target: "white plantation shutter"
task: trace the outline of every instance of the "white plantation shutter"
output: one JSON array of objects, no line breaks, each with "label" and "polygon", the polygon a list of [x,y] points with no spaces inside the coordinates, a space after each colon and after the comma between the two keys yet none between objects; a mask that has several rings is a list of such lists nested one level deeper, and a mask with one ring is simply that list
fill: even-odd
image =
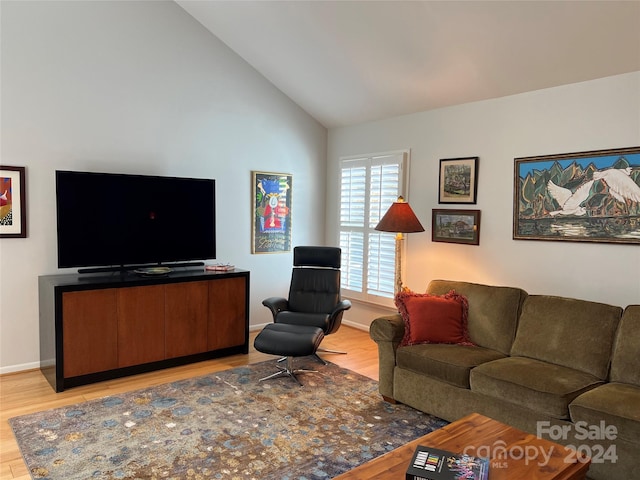
[{"label": "white plantation shutter", "polygon": [[393,298],[394,288],[395,254],[395,234],[375,231],[375,227],[390,206],[404,190],[404,173],[407,169],[408,152],[394,152],[386,154],[341,159],[341,182],[339,244],[342,250],[342,288],[348,296],[368,301],[378,301],[382,298]]}]

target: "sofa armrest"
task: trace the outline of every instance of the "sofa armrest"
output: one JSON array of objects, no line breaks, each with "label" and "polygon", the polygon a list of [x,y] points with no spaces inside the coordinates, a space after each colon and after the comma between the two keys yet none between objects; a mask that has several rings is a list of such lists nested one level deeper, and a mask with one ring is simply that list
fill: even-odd
[{"label": "sofa armrest", "polygon": [[400,343],[404,335],[404,323],[401,315],[396,313],[390,315],[378,317],[371,323],[369,331],[370,332],[370,336],[376,343],[383,342],[389,342]]},{"label": "sofa armrest", "polygon": [[394,399],[393,388],[393,379],[396,362],[395,353],[404,335],[404,323],[399,313],[375,318],[369,327],[370,336],[376,343],[378,347],[379,361],[379,391],[381,395],[387,399]]}]

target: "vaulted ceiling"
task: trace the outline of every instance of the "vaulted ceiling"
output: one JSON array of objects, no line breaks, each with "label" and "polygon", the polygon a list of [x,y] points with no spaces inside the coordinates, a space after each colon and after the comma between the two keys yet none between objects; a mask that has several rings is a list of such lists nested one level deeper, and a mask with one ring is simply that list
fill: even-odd
[{"label": "vaulted ceiling", "polygon": [[640,1],[258,1],[175,0],[178,4],[290,98],[327,128],[355,124],[410,113],[595,79],[640,70]]}]

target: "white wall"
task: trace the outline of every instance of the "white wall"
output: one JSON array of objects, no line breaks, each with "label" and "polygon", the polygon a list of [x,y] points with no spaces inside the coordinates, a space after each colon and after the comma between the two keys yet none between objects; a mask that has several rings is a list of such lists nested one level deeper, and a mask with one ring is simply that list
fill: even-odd
[{"label": "white wall", "polygon": [[324,239],[324,210],[327,131],[173,2],[56,2],[0,2],[1,7],[1,164],[27,167],[28,239],[0,239],[0,373],[34,367],[39,360],[37,276],[57,272],[54,170],[63,169],[201,177],[217,179],[218,258],[251,271],[251,324],[270,322],[269,311],[259,303],[264,297],[287,292],[291,266],[291,254],[251,255],[251,170],[293,173],[293,244],[321,244]]},{"label": "white wall", "polygon": [[[407,148],[413,150],[409,200],[428,232],[409,235],[405,284],[422,291],[431,278],[446,278],[520,286],[532,293],[552,293],[622,305],[640,302],[640,247],[634,246],[511,240],[513,157],[640,145],[640,72],[573,85],[389,119],[330,131],[319,125],[173,2],[1,2],[0,148],[1,164],[27,167],[28,239],[0,239],[0,373],[35,367],[39,361],[37,276],[56,272],[55,207],[54,170],[65,169],[212,177],[218,180],[218,258],[251,270],[251,323],[257,325],[271,320],[260,299],[288,289],[291,254],[250,255],[250,170],[285,172],[294,174],[293,243],[336,243],[338,157]],[[480,156],[478,208],[482,210],[481,243],[479,247],[430,242],[431,209],[437,207],[438,160],[460,156]],[[366,326],[382,310],[356,304],[345,320]]]},{"label": "white wall", "polygon": [[[327,211],[328,221],[327,242],[336,241],[338,181],[338,161],[341,156],[409,148],[412,152],[409,201],[427,232],[408,235],[406,256],[405,285],[416,291],[423,291],[430,279],[441,278],[520,287],[532,294],[551,294],[591,300],[623,306],[640,302],[640,245],[626,245],[512,240],[512,225],[514,158],[520,157],[636,146],[640,146],[640,71],[598,80],[388,119],[383,121],[330,130],[328,149],[328,188]],[[478,205],[439,205],[437,201],[439,159],[466,156],[479,156]],[[431,212],[433,208],[476,208],[481,210],[480,246],[474,246],[431,242]],[[383,310],[357,305],[349,312],[349,320],[366,325]]]}]

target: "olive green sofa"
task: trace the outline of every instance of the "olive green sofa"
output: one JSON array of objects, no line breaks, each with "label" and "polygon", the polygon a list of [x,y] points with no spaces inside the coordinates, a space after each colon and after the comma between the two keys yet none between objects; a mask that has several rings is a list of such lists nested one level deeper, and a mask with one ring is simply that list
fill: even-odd
[{"label": "olive green sofa", "polygon": [[424,344],[401,346],[405,327],[400,313],[375,318],[370,327],[371,338],[377,343],[379,355],[379,391],[387,401],[400,402],[449,421],[477,412],[526,431],[566,445],[573,445],[593,457],[588,476],[595,480],[640,480],[640,468],[636,465],[640,454],[640,304],[625,308],[559,296],[531,295],[519,288],[434,279],[428,286],[427,293],[442,295],[452,290],[468,299],[468,335],[475,346],[448,344]]}]

